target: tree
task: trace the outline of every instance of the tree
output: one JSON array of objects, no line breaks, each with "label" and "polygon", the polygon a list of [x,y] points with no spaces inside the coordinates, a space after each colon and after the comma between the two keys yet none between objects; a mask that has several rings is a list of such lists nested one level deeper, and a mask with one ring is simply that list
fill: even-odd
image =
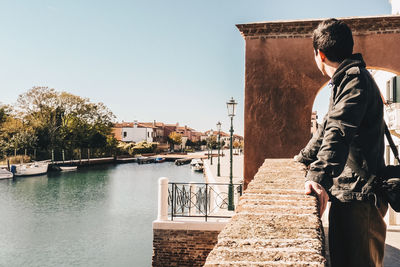
[{"label": "tree", "polygon": [[195,144],[192,140],[188,139],[186,142],[186,146],[194,147],[195,145]]},{"label": "tree", "polygon": [[[88,99],[65,92],[59,92],[54,89],[46,87],[34,87],[18,97],[15,109],[11,112],[4,106],[0,106],[0,144],[12,142],[13,146],[24,147],[29,147],[36,146],[40,149],[44,150],[57,149],[68,149],[72,150],[77,147],[98,148],[110,150],[110,144],[117,146],[115,142],[108,142],[107,138],[111,134],[111,130],[115,116],[103,103],[93,103]],[[27,138],[31,135],[37,138]]]},{"label": "tree", "polygon": [[168,140],[171,145],[171,149],[173,150],[173,146],[176,145],[180,145],[182,142],[182,135],[178,133],[174,132],[171,132],[168,137]]}]

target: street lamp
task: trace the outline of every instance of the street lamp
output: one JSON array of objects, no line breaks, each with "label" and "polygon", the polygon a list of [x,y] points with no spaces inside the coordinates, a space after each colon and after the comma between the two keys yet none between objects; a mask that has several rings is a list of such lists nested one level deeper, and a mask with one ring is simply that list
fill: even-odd
[{"label": "street lamp", "polygon": [[210,158],[209,145],[210,134],[208,131],[207,136],[206,142],[207,141],[206,145],[207,149],[207,157],[208,161]]},{"label": "street lamp", "polygon": [[220,173],[220,137],[221,123],[219,120],[217,124],[216,124],[218,132],[218,158],[217,171],[217,175],[218,177],[221,176]]},{"label": "street lamp", "polygon": [[212,141],[213,131],[211,128],[210,132],[210,136],[209,140],[211,156],[210,157],[210,165],[213,165],[213,161],[212,146]]},{"label": "street lamp", "polygon": [[237,103],[233,98],[232,96],[231,99],[227,102],[228,116],[229,116],[231,120],[230,135],[230,181],[228,195],[228,210],[232,211],[233,210],[235,209],[234,203],[233,198],[234,200],[233,180],[233,131],[234,133],[233,126],[233,118],[235,115],[235,111]]}]

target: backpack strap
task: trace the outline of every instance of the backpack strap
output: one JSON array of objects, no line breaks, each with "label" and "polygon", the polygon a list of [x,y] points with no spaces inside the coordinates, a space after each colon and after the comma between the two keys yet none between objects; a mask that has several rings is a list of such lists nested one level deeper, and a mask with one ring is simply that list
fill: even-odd
[{"label": "backpack strap", "polygon": [[398,150],[393,140],[390,132],[388,128],[386,122],[385,124],[385,135],[388,141],[390,147],[396,160],[400,163],[399,154]]}]

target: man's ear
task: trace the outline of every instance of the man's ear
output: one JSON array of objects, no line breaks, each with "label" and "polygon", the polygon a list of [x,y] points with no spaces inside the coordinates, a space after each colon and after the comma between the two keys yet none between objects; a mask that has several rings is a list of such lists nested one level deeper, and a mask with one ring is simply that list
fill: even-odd
[{"label": "man's ear", "polygon": [[318,53],[320,57],[322,62],[325,62],[326,59],[326,55],[320,50],[318,50]]}]

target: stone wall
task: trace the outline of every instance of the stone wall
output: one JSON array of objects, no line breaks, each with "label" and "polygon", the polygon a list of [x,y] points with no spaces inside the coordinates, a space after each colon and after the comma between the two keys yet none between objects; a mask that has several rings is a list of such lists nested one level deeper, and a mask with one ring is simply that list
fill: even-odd
[{"label": "stone wall", "polygon": [[[313,30],[321,20],[299,20],[297,21],[284,21],[241,24],[237,26],[245,40],[245,77],[244,132],[245,141],[244,158],[244,178],[246,187],[266,158],[287,158],[292,157],[304,147],[310,138],[310,120],[313,104],[316,96],[320,89],[328,82],[329,78],[322,75],[315,64],[311,35]],[[400,16],[380,16],[376,17],[347,18],[343,19],[353,31],[355,44],[354,53],[362,53],[367,66],[371,68],[385,70],[400,74],[400,55],[398,47],[400,42]]]},{"label": "stone wall", "polygon": [[267,159],[259,170],[254,179],[249,185],[245,193],[241,198],[235,215],[219,235],[217,244],[208,256],[205,266],[321,266],[325,266],[326,261],[325,257],[324,236],[322,225],[318,215],[318,207],[316,197],[304,195],[304,177],[305,173],[301,165],[290,159]]},{"label": "stone wall", "polygon": [[152,266],[157,267],[179,266],[180,267],[203,266],[205,262],[206,258],[217,242],[217,237],[221,230],[226,224],[226,222],[221,223],[209,222],[186,222],[182,221],[178,222],[173,222],[169,221],[165,222],[156,222],[153,223],[153,249]]}]

